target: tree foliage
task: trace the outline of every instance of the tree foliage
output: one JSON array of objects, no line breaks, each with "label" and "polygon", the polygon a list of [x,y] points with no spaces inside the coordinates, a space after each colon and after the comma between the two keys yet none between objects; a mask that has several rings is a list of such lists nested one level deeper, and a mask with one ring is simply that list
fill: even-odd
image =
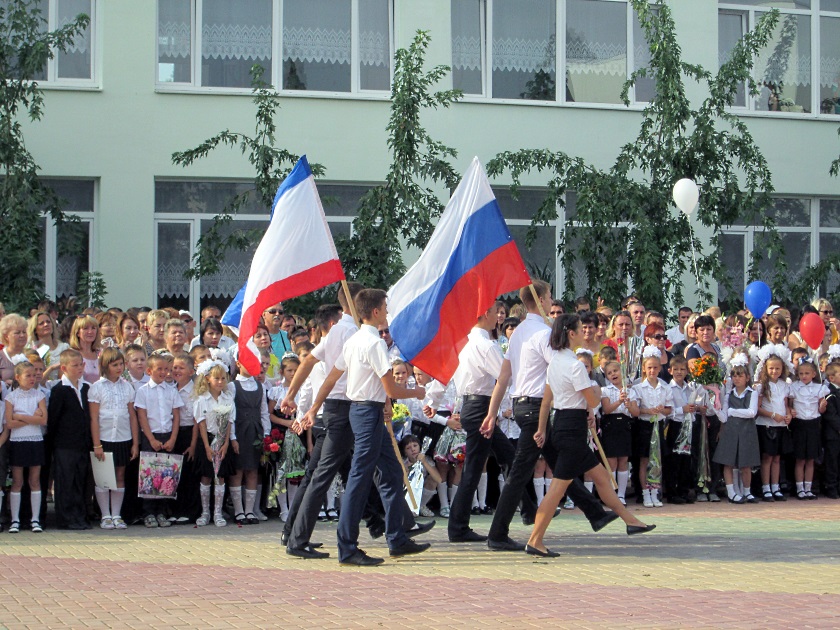
[{"label": "tree foliage", "polygon": [[357,217],[353,223],[353,237],[338,240],[337,245],[346,273],[366,286],[390,287],[405,271],[401,251],[401,240],[410,246],[424,248],[434,229],[432,220],[441,214],[444,206],[430,185],[443,182],[449,189],[457,185],[459,175],[447,160],[457,155],[455,150],[433,139],[421,124],[421,114],[428,109],[446,108],[461,97],[460,90],[433,91],[434,87],[451,69],[441,64],[425,72],[424,67],[425,55],[430,39],[428,32],[418,30],[411,45],[396,52],[388,133],[388,147],[392,155],[392,162],[383,184],[368,191],[361,199]]},{"label": "tree foliage", "polygon": [[34,157],[26,147],[21,119],[26,116],[33,122],[41,120],[44,114],[44,97],[37,80],[43,73],[47,63],[59,51],[65,52],[89,24],[89,16],[80,15],[56,31],[47,32],[47,16],[43,15],[36,0],[8,0],[0,4],[0,178],[0,224],[3,228],[0,234],[0,292],[8,310],[24,310],[43,297],[43,283],[39,264],[42,234],[41,218],[45,215],[58,225],[68,220],[56,195],[38,176],[40,169]]},{"label": "tree foliage", "polygon": [[[210,229],[200,236],[192,260],[193,265],[186,273],[187,277],[198,278],[218,272],[225,253],[231,250],[250,250],[264,234],[264,229],[233,229],[235,215],[255,196],[258,203],[270,211],[276,193],[282,181],[300,157],[285,149],[276,147],[276,128],[275,117],[279,108],[279,93],[263,80],[264,69],[256,63],[251,69],[253,102],[255,106],[255,131],[253,136],[227,129],[218,133],[194,148],[186,151],[173,153],[172,160],[174,164],[186,167],[207,156],[219,147],[238,148],[255,170],[254,189],[245,191],[231,199],[213,219]],[[310,168],[316,177],[324,174],[325,170],[321,164],[310,162]]]},{"label": "tree foliage", "polygon": [[[516,189],[523,175],[532,171],[548,173],[547,197],[532,220],[532,235],[537,226],[557,218],[557,207],[564,207],[566,191],[576,192],[575,212],[568,216],[560,249],[567,272],[566,297],[571,298],[583,288],[575,286],[572,270],[577,260],[585,267],[589,293],[615,305],[631,288],[649,308],[662,309],[684,303],[682,275],[693,271],[692,246],[696,252],[699,298],[711,304],[710,277],[726,285],[728,278],[720,256],[722,229],[739,219],[757,222],[772,236],[766,240],[769,255],[780,250],[772,219],[761,211],[768,206],[773,189],[768,164],[745,124],[728,110],[743,85],[752,96],[758,94],[759,86],[752,76],[755,56],[769,41],[780,16],[776,10],[765,13],[758,21],[754,30],[744,36],[715,75],[699,65],[683,62],[671,12],[667,4],[649,5],[646,0],[631,0],[650,50],[649,67],[635,71],[623,87],[622,99],[629,106],[629,90],[641,76],[655,77],[656,93],[643,110],[641,126],[635,139],[622,147],[613,165],[605,171],[559,151],[529,149],[498,154],[488,165],[488,174],[499,175],[509,170]],[[671,193],[675,182],[686,177],[696,181],[701,192],[695,221],[711,233],[711,242],[703,249],[689,218],[672,208]],[[686,79],[705,85],[707,96],[694,108],[685,91]],[[754,274],[761,256],[757,252],[750,265]]]}]

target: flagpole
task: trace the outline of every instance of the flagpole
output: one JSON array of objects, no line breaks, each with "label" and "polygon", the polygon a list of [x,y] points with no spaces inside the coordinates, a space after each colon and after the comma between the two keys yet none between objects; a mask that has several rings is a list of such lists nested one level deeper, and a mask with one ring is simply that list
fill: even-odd
[{"label": "flagpole", "polygon": [[[386,428],[389,434],[396,458],[403,472],[403,481],[406,489],[411,489],[406,469],[402,464],[402,458],[393,431],[392,423],[387,419],[385,421]],[[344,293],[352,316],[355,322],[360,323],[353,299],[352,299],[346,279],[341,279],[341,285]],[[412,490],[409,495],[413,510],[418,510],[417,505]]]},{"label": "flagpole", "polygon": [[[608,473],[613,489],[617,490],[618,487],[612,471],[594,427],[590,427],[590,432],[603,464]],[[544,320],[547,322],[549,321],[533,283],[529,283],[529,288],[539,311]]]}]

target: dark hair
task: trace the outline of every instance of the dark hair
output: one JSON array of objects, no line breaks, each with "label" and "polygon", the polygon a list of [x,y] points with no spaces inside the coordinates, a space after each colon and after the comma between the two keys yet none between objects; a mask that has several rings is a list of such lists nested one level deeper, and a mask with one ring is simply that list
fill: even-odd
[{"label": "dark hair", "polygon": [[555,319],[551,330],[550,343],[551,348],[555,350],[567,349],[569,345],[568,332],[577,329],[580,323],[580,317],[576,314],[563,314]]},{"label": "dark hair", "polygon": [[338,322],[342,315],[342,307],[338,304],[326,304],[318,307],[315,312],[314,319],[315,325],[325,334],[329,328],[330,324]]},{"label": "dark hair", "polygon": [[679,308],[678,313],[688,312],[691,313],[693,312],[693,309],[687,306],[683,306]]},{"label": "dark hair", "polygon": [[[364,287],[360,283],[351,281],[347,283],[348,291],[352,300],[355,302],[355,298]],[[344,310],[349,310],[347,300],[347,298],[342,285],[339,285],[337,291],[337,299],[343,311]]]},{"label": "dark hair", "polygon": [[420,443],[418,437],[412,434],[407,434],[400,439],[399,445],[400,453],[404,454],[405,448],[408,444],[413,443]]},{"label": "dark hair", "polygon": [[715,320],[710,316],[706,315],[702,315],[697,317],[694,323],[695,332],[698,328],[706,327],[710,327],[715,331]]},{"label": "dark hair", "polygon": [[600,322],[599,317],[595,313],[588,311],[578,313],[580,320],[582,324],[588,324],[593,326],[597,328]]},{"label": "dark hair", "polygon": [[575,305],[577,306],[588,305],[590,304],[590,300],[584,296],[581,296],[575,299]]},{"label": "dark hair", "polygon": [[519,319],[515,317],[507,317],[502,323],[501,328],[503,332],[510,327],[517,327],[521,323]]},{"label": "dark hair", "polygon": [[205,319],[201,324],[200,329],[200,339],[202,343],[204,340],[204,334],[208,329],[212,329],[216,331],[221,335],[224,334],[221,322],[218,319],[210,317]]},{"label": "dark hair", "polygon": [[385,302],[387,298],[387,294],[384,290],[378,289],[363,289],[355,296],[354,300],[359,317],[363,320],[369,320],[374,310],[381,307]]}]

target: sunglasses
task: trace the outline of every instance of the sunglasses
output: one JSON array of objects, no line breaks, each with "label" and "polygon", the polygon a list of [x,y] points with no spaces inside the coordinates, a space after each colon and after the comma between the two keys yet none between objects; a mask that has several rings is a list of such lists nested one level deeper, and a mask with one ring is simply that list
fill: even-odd
[{"label": "sunglasses", "polygon": [[833,315],[835,311],[831,310],[820,310],[819,312],[822,314],[829,315]]},{"label": "sunglasses", "polygon": [[186,324],[193,323],[195,319],[191,318],[186,318],[188,319],[182,319],[182,321]]},{"label": "sunglasses", "polygon": [[390,334],[390,330],[389,328],[385,328],[381,330],[380,329],[379,334],[381,336],[386,334]]},{"label": "sunglasses", "polygon": [[653,339],[661,341],[666,340],[668,339],[667,335],[663,334],[655,334],[651,336]]},{"label": "sunglasses", "polygon": [[275,315],[282,315],[284,314],[284,310],[278,309],[269,309],[266,311],[270,314]]}]

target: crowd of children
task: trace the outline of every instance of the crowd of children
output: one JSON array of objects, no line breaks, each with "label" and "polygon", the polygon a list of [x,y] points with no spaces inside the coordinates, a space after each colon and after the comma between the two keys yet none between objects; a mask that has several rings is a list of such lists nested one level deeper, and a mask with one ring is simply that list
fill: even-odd
[{"label": "crowd of children", "polygon": [[[90,310],[61,320],[54,303],[43,302],[26,319],[14,313],[0,319],[0,474],[11,473],[3,508],[9,533],[42,531],[48,503],[53,503],[57,527],[80,530],[97,521],[102,529],[124,529],[134,521],[151,528],[187,521],[197,525],[258,524],[274,512],[286,521],[297,510],[296,491],[312,477],[306,465],[313,450],[320,454],[323,425],[299,433],[296,421],[305,415],[327,374],[312,367],[324,358],[318,345],[341,316],[341,307],[324,306],[310,323],[284,313],[281,304],[267,310],[253,340],[261,355],[261,373],[252,375],[237,361],[235,337],[220,322],[220,310],[209,306],[202,311],[199,331],[190,313],[173,309]],[[804,309],[818,313],[826,325],[826,339],[818,349],[806,347],[787,310],[774,307],[758,317],[742,312],[725,318],[714,308],[698,314],[681,308],[673,328],[665,330],[665,318],[631,297],[617,310],[578,299],[582,334],[576,353],[600,393],[594,449],[601,448],[612,470],[618,499],[625,505],[631,497],[647,508],[724,499],[734,504],[837,497],[840,465],[840,348],[832,306],[822,299]],[[395,401],[394,427],[408,469],[425,479],[417,496],[419,515],[448,517],[459,491],[468,441],[460,416],[463,400],[453,380],[447,387],[399,358],[394,345],[388,349],[395,383],[403,387],[424,386],[425,398]],[[184,456],[177,496],[174,500],[140,499],[136,493],[140,452],[171,452]],[[505,471],[491,462],[473,479],[472,514],[492,514],[496,491],[487,482],[497,478],[499,492],[505,485]],[[499,301],[491,339],[504,354],[526,313]],[[509,394],[499,405],[497,425],[515,450],[521,432]],[[346,467],[336,466],[337,476],[320,509],[320,520],[337,520]],[[552,463],[539,457],[527,495],[539,506],[551,481]],[[110,453],[117,487],[103,488],[93,484],[91,457],[104,462]],[[566,309],[555,300],[550,311],[553,317]],[[292,384],[302,363],[306,380]],[[296,411],[284,414],[291,396]],[[386,324],[379,334],[391,343]]]}]

